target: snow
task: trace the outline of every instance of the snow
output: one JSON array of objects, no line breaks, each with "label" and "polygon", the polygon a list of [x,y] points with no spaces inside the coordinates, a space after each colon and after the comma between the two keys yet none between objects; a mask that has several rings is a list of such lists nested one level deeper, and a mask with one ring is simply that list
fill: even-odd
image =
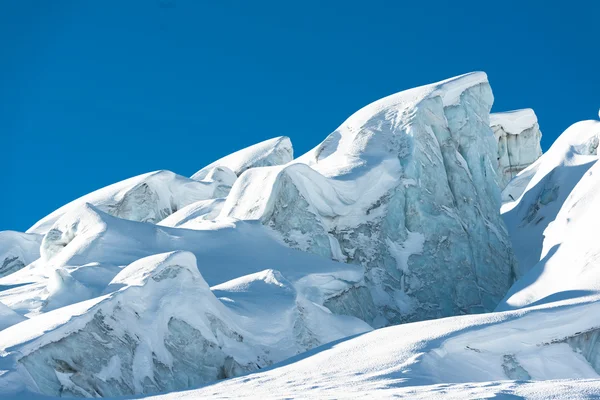
[{"label": "snow", "polygon": [[55,211],[32,226],[27,232],[32,233],[45,234],[60,217],[88,203],[93,205],[104,211],[121,218],[137,221],[157,223],[175,211],[195,201],[220,197],[227,192],[232,184],[231,180],[224,183],[220,180],[211,180],[195,181],[175,174],[169,171],[162,170],[140,175],[114,184],[98,190],[73,201]]},{"label": "snow", "polygon": [[600,167],[597,163],[598,158],[597,149],[600,136],[600,121],[582,121],[571,126],[556,141],[548,151],[532,166],[527,187],[519,198],[503,205],[502,210],[519,264],[520,277],[497,309],[504,310],[589,295],[600,291],[600,275],[594,267],[600,255],[595,233],[600,222],[600,215],[595,206],[600,200]]},{"label": "snow", "polygon": [[40,254],[40,244],[43,236],[35,234],[30,234],[12,231],[0,231],[0,277],[8,275],[17,271],[39,258]]},{"label": "snow", "polygon": [[[569,338],[599,327],[595,316],[600,310],[600,304],[597,297],[591,302],[573,302],[504,313],[453,317],[384,328],[346,340],[332,343],[280,364],[268,370],[206,386],[198,389],[153,397],[155,399],[228,398],[233,394],[239,398],[342,398],[372,397],[379,398],[483,398],[519,396],[526,398],[596,398],[600,392],[598,374],[579,352],[574,351],[567,342]],[[527,379],[507,376],[520,373],[531,376]]]},{"label": "snow", "polygon": [[490,127],[501,126],[506,133],[514,135],[519,135],[524,131],[533,127],[539,122],[533,109],[522,109],[513,111],[494,113],[490,114]]},{"label": "snow", "polygon": [[[258,221],[276,231],[288,246],[322,256],[362,265],[366,270],[365,281],[367,290],[352,290],[326,304],[334,312],[349,313],[377,326],[494,309],[512,283],[513,258],[506,232],[498,213],[500,202],[496,171],[497,147],[488,121],[493,98],[486,74],[478,72],[394,94],[368,105],[355,113],[317,147],[286,165],[256,168],[243,173],[234,184],[219,217]],[[457,282],[457,288],[450,290],[446,286],[447,281]]]},{"label": "snow", "polygon": [[226,156],[210,164],[194,174],[191,178],[199,181],[204,180],[211,170],[216,167],[225,167],[230,170],[236,175],[239,176],[245,171],[252,168],[267,166],[282,165],[287,163],[293,159],[293,149],[289,137],[281,136],[258,143]]},{"label": "snow", "polygon": [[[353,317],[334,315],[315,302],[346,287],[354,272],[341,270],[337,279],[334,271],[323,271],[328,282],[321,293],[315,283],[321,275],[301,275],[300,279],[289,281],[279,271],[267,270],[218,285],[211,290],[199,271],[202,267],[191,252],[177,251],[140,258],[121,270],[105,289],[106,295],[47,312],[0,332],[0,364],[14,365],[0,379],[0,393],[7,382],[22,382],[24,388],[56,396],[62,393],[90,396],[111,396],[179,389],[245,373],[271,364],[330,341],[371,330],[367,324]],[[302,282],[308,278],[312,284],[307,286]],[[337,287],[331,287],[331,281],[337,281]],[[29,332],[25,337],[18,332]],[[26,384],[30,377],[34,382]]]},{"label": "snow", "polygon": [[541,158],[538,118],[531,109],[489,114],[494,99],[485,73],[475,72],[388,96],[357,111],[314,149],[294,160],[290,138],[280,136],[238,151],[203,168],[190,179],[165,170],[145,174],[108,186],[67,204],[34,225],[27,233],[0,231],[0,398],[24,399],[66,396],[136,398],[162,393],[152,398],[410,398],[599,398],[600,388],[600,276],[595,265],[600,258],[597,242],[599,179],[597,147],[600,139],[600,121],[584,121],[571,126]]}]

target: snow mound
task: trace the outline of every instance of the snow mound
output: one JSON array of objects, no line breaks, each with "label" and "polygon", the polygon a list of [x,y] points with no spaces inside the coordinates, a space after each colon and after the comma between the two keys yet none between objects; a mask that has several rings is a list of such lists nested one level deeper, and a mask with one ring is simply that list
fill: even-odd
[{"label": "snow mound", "polygon": [[45,234],[60,217],[75,209],[89,203],[103,211],[120,218],[144,222],[156,223],[181,208],[196,201],[220,197],[227,194],[233,182],[231,175],[222,167],[219,171],[214,171],[206,180],[196,181],[177,175],[172,172],[163,170],[140,175],[114,184],[98,190],[71,202],[55,211],[38,222],[26,232],[30,233]]},{"label": "snow mound", "polygon": [[493,310],[513,282],[513,259],[508,237],[498,211],[500,200],[496,171],[497,146],[489,124],[489,111],[494,100],[485,73],[472,73],[434,84],[394,94],[365,107],[354,114],[316,148],[287,165],[253,169],[240,176],[232,188],[219,217],[258,221],[276,231],[282,241],[294,248],[343,261],[364,266],[366,286],[350,290],[325,304],[335,312],[356,316],[376,326],[459,314]]},{"label": "snow mound", "polygon": [[[600,200],[600,174],[597,149],[600,137],[600,121],[584,121],[575,124],[566,130],[543,156],[531,167],[526,188],[519,198],[503,205],[502,212],[511,236],[514,250],[519,262],[520,280],[516,282],[498,308],[503,310],[582,296],[600,291],[600,274],[594,266],[600,255],[595,233],[600,223],[600,214],[595,206]],[[513,180],[506,189],[510,189]]]},{"label": "snow mound", "polygon": [[240,150],[222,158],[210,164],[194,174],[191,178],[197,180],[204,180],[211,170],[216,167],[225,167],[229,169],[239,176],[245,171],[252,168],[268,166],[281,165],[288,163],[293,159],[293,150],[291,142],[288,137],[283,136],[264,141]]},{"label": "snow mound", "polygon": [[[494,113],[490,115],[490,125],[496,138],[498,145],[498,167],[501,181],[500,184],[501,188],[505,188],[509,181],[539,158],[542,154],[540,143],[542,135],[539,128],[537,117],[532,109],[523,109],[514,111],[498,113]],[[520,193],[510,193],[514,196],[520,195]]]},{"label": "snow mound", "polygon": [[11,274],[19,270],[39,258],[40,254],[40,245],[42,240],[42,236],[37,234],[30,234],[12,231],[0,231],[0,278]]}]

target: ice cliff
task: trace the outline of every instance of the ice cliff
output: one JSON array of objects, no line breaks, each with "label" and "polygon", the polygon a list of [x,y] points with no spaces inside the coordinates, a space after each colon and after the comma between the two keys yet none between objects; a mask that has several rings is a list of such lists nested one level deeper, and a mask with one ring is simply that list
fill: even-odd
[{"label": "ice cliff", "polygon": [[485,73],[473,73],[392,95],[367,106],[353,115],[314,149],[285,166],[253,169],[242,174],[233,186],[219,216],[259,221],[277,231],[284,242],[292,247],[366,267],[364,286],[356,286],[325,304],[335,312],[357,316],[377,326],[452,315],[493,310],[514,280],[514,261],[507,233],[498,212],[500,201],[496,170],[497,145],[488,120],[493,98]]},{"label": "ice cliff", "polygon": [[498,145],[498,166],[500,177],[500,183],[501,189],[505,187],[511,179],[538,159],[542,154],[540,143],[541,135],[536,115],[532,109],[523,109],[514,111],[499,113],[494,113],[490,115],[490,124],[496,138]]}]

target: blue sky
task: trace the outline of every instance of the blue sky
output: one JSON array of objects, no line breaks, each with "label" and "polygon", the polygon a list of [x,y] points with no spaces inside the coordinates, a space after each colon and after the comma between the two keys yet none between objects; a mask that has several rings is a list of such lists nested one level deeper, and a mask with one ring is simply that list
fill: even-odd
[{"label": "blue sky", "polygon": [[544,150],[570,124],[583,119],[597,118],[600,96],[598,42],[600,2],[591,0],[562,2],[528,1],[382,1],[256,2],[159,0],[155,1],[100,1],[0,1],[0,131],[4,167],[1,178],[0,229],[25,230],[40,218],[69,201],[108,184],[151,170],[168,169],[188,176],[215,159],[256,142],[283,134],[291,137],[297,155],[313,147],[358,108],[388,94],[475,70],[487,71],[496,99],[494,111],[534,107],[542,126]]}]

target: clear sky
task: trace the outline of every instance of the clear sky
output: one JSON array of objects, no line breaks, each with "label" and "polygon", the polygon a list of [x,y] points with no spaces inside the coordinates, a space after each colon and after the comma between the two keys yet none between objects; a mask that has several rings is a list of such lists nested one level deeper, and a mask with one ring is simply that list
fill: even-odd
[{"label": "clear sky", "polygon": [[0,1],[0,131],[2,155],[0,229],[24,230],[58,207],[86,193],[128,177],[159,169],[167,169],[188,176],[218,157],[265,139],[282,135],[291,137],[297,156],[314,146],[358,108],[388,94],[476,70],[487,71],[496,99],[494,112],[530,107],[536,110],[544,137],[542,145],[545,150],[564,129],[578,120],[597,118],[600,103],[599,52],[600,0],[544,1],[279,1],[275,2],[198,0],[98,1]]}]

